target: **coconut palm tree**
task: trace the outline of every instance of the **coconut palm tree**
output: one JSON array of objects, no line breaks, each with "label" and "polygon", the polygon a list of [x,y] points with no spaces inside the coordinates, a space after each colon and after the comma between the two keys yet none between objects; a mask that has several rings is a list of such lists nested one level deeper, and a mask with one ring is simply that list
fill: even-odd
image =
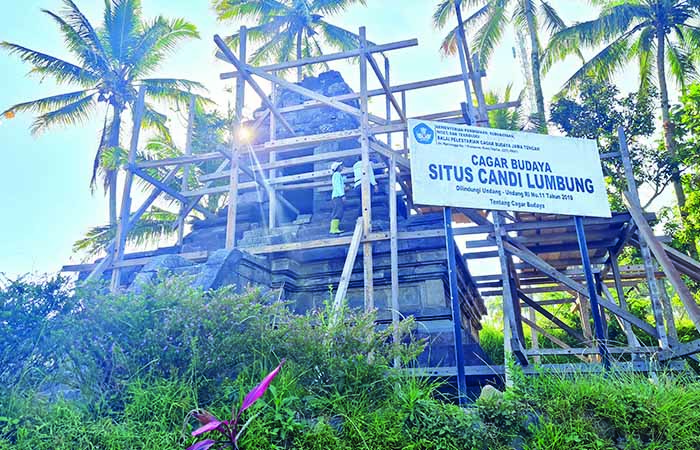
[{"label": "coconut palm tree", "polygon": [[[358,47],[358,35],[325,21],[324,16],[341,13],[354,4],[359,3],[365,5],[367,0],[213,0],[213,5],[219,20],[223,21],[236,20],[254,20],[256,25],[247,30],[247,36],[250,41],[258,46],[249,60],[254,65],[272,61],[279,62],[291,61],[293,54],[297,60],[322,54],[322,42],[339,51]],[[230,44],[237,44],[238,32],[227,39]],[[302,74],[302,66],[297,71],[297,78],[301,82]]]},{"label": "coconut palm tree", "polygon": [[[104,167],[102,159],[107,150],[119,147],[123,113],[134,106],[139,86],[145,86],[147,99],[159,101],[187,101],[190,91],[203,88],[199,83],[175,78],[149,78],[180,41],[199,37],[195,26],[182,19],[171,20],[161,17],[146,21],[142,16],[140,0],[105,0],[103,23],[98,28],[94,27],[72,0],[63,0],[64,8],[59,12],[42,10],[59,28],[66,46],[75,62],[71,62],[14,43],[2,42],[0,46],[33,66],[29,74],[53,78],[58,84],[75,86],[78,90],[13,105],[1,114],[12,118],[15,113],[29,111],[38,114],[32,126],[32,133],[39,133],[53,126],[71,125],[84,122],[93,116],[99,105],[104,104],[104,123],[101,137],[94,160],[91,187],[94,187],[99,172],[104,176],[105,186],[109,193],[109,216],[111,225],[116,223],[116,167]],[[166,117],[154,110],[152,103],[146,102],[143,125],[157,128],[165,132]]]},{"label": "coconut palm tree", "polygon": [[[535,121],[541,132],[546,132],[546,123],[544,99],[541,80],[541,58],[542,52],[539,31],[544,30],[551,34],[565,28],[564,22],[550,3],[544,0],[462,0],[461,9],[466,13],[471,7],[477,10],[464,19],[465,34],[472,27],[477,27],[472,48],[480,55],[482,63],[486,66],[496,46],[500,43],[507,25],[511,24],[524,31],[529,38],[531,74],[536,106]],[[440,30],[445,27],[450,19],[454,17],[456,0],[440,0],[433,15],[433,25]],[[446,55],[454,55],[457,50],[457,26],[455,26],[443,40],[441,51]]]},{"label": "coconut palm tree", "polygon": [[[676,145],[673,138],[673,124],[670,116],[668,78],[668,72],[684,91],[687,80],[697,78],[693,55],[697,56],[700,51],[700,0],[600,0],[593,2],[603,6],[598,17],[592,20],[576,24],[559,32],[552,38],[548,51],[547,66],[563,58],[579,47],[597,49],[597,53],[573,74],[566,86],[593,74],[603,80],[609,80],[617,70],[636,59],[640,80],[640,93],[646,92],[655,78],[660,96],[665,145],[672,159],[676,160]],[[680,177],[680,170],[677,163],[673,169],[673,185],[679,207],[686,205]]]}]

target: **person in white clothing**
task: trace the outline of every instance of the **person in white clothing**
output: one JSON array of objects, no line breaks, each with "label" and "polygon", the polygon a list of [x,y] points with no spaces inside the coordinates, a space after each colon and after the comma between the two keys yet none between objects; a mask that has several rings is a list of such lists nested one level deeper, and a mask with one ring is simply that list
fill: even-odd
[{"label": "person in white clothing", "polygon": [[[354,183],[354,188],[355,192],[359,195],[361,194],[362,174],[362,160],[361,155],[353,165]],[[369,166],[369,176],[370,184],[373,188],[375,192],[379,191],[372,166],[371,160]]]}]

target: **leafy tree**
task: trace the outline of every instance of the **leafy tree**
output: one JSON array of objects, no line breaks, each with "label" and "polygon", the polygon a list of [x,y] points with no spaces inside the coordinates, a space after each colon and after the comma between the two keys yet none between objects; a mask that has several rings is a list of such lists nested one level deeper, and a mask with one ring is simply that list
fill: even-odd
[{"label": "leafy tree", "polygon": [[[168,55],[172,53],[181,41],[199,37],[196,27],[183,19],[170,20],[160,16],[150,20],[143,19],[140,0],[106,0],[103,21],[100,27],[94,26],[72,0],[63,0],[64,8],[59,12],[42,10],[58,26],[74,63],[14,43],[2,42],[0,46],[33,66],[30,74],[52,78],[60,85],[76,86],[79,90],[13,105],[2,113],[11,117],[18,112],[30,111],[39,114],[32,127],[32,133],[39,133],[53,126],[73,125],[84,122],[93,116],[100,103],[106,104],[102,134],[95,157],[91,186],[94,187],[99,172],[103,171],[105,187],[109,192],[109,217],[111,225],[116,223],[116,166],[105,166],[102,159],[107,150],[119,148],[123,113],[134,106],[139,86],[145,86],[147,98],[152,101],[182,101],[188,98],[190,92],[202,88],[199,83],[175,78],[149,78]],[[166,117],[156,111],[151,103],[146,103],[144,125],[168,133],[165,127]]]},{"label": "leafy tree", "polygon": [[[546,132],[546,123],[544,99],[541,78],[542,70],[541,65],[542,53],[539,32],[543,29],[550,33],[555,33],[565,28],[564,22],[550,3],[544,0],[463,0],[460,7],[465,10],[470,7],[478,7],[477,11],[464,19],[465,30],[473,26],[478,26],[475,38],[474,48],[479,54],[484,64],[488,63],[496,46],[500,43],[507,25],[512,24],[518,29],[522,30],[529,38],[532,85],[534,91],[537,110],[535,120],[541,132]],[[455,14],[455,0],[440,0],[433,15],[433,22],[436,28],[442,29]],[[455,54],[457,50],[457,26],[444,38],[441,49],[445,55]]]},{"label": "leafy tree", "polygon": [[678,145],[677,151],[679,160],[682,161],[681,171],[684,190],[687,194],[686,203],[681,211],[683,219],[683,224],[674,210],[668,209],[662,212],[666,220],[665,227],[666,234],[674,238],[673,243],[675,247],[696,256],[700,250],[700,84],[689,85],[686,92],[681,98],[680,104],[673,107],[671,111],[675,134],[674,139]]},{"label": "leafy tree", "polygon": [[672,172],[673,185],[678,204],[682,207],[685,203],[685,196],[682,186],[676,145],[673,139],[674,127],[670,114],[667,70],[684,91],[688,79],[694,78],[697,74],[692,55],[700,49],[700,29],[696,23],[700,15],[700,2],[695,0],[597,0],[603,6],[598,18],[577,24],[557,33],[551,40],[545,65],[550,65],[582,47],[598,50],[596,54],[579,68],[570,79],[567,86],[592,74],[602,79],[610,79],[616,71],[633,60],[637,61],[640,78],[640,93],[648,92],[654,80],[654,70],[660,94],[665,146],[673,163]]},{"label": "leafy tree", "polygon": [[[343,12],[352,5],[358,3],[365,5],[367,0],[213,0],[213,5],[219,20],[224,21],[254,20],[257,25],[247,30],[248,40],[258,46],[249,60],[254,65],[272,61],[279,62],[290,61],[294,54],[297,60],[322,54],[321,42],[324,42],[335,49],[344,50],[357,47],[359,42],[356,34],[323,20],[326,15],[331,15]],[[228,43],[237,44],[240,35],[236,33],[228,39]],[[302,66],[297,71],[297,78],[301,82],[302,74]]]},{"label": "leafy tree", "polygon": [[[127,243],[136,246],[156,243],[165,238],[175,236],[178,214],[163,208],[153,206],[144,213],[127,235]],[[210,152],[225,145],[224,136],[228,120],[216,112],[209,112],[201,105],[196,104],[195,109],[191,151],[195,154]],[[86,259],[90,259],[104,252],[116,235],[116,225],[109,224],[93,227],[81,238],[73,244],[73,251],[84,252]],[[183,150],[177,147],[168,134],[161,134],[150,139],[142,150],[137,151],[137,162],[178,157],[184,154]],[[188,183],[191,189],[197,187],[197,175],[214,172],[220,162],[205,161],[191,165]],[[221,207],[221,199],[225,194],[213,194],[207,196],[205,207],[214,213]],[[126,161],[126,155],[124,151],[106,152],[105,158],[112,160],[111,164],[118,166]],[[161,167],[146,169],[150,176],[163,181],[170,169]],[[178,192],[182,187],[182,175],[175,175],[166,184]],[[228,184],[228,178],[213,182],[213,186]],[[163,192],[162,196],[172,205],[177,201]],[[142,182],[143,188],[151,188],[150,183]]]},{"label": "leafy tree", "polygon": [[[627,136],[636,180],[639,185],[645,184],[652,189],[652,193],[644,207],[648,207],[651,202],[659,196],[671,181],[671,162],[666,153],[650,146],[646,143],[651,137],[654,131],[654,100],[656,95],[653,89],[643,95],[633,93],[621,98],[618,87],[608,82],[585,79],[576,85],[577,94],[559,98],[550,107],[551,122],[561,131],[569,136],[596,140],[601,153],[619,152],[618,127],[622,125]],[[605,168],[608,178],[617,194],[626,188],[624,172],[620,158],[604,159]],[[616,209],[624,209],[620,197],[616,195],[611,199]]]}]

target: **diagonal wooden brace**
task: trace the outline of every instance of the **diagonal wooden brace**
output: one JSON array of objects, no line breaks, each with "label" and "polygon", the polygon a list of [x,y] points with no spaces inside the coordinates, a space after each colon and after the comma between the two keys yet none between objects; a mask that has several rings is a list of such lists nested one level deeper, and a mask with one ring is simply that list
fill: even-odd
[{"label": "diagonal wooden brace", "polygon": [[[520,244],[513,245],[512,243],[504,241],[503,244],[505,250],[515,256],[539,270],[554,280],[557,281],[570,289],[588,298],[589,294],[587,289],[582,285],[560,272],[538,256],[525,247]],[[598,296],[598,303],[624,320],[639,328],[651,336],[658,339],[658,335],[655,328],[643,320],[635,316],[614,303]]]}]

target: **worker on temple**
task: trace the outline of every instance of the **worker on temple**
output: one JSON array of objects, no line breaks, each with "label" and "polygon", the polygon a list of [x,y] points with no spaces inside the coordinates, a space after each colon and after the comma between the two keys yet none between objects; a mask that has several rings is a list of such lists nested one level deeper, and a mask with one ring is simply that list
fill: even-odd
[{"label": "worker on temple", "polygon": [[[362,173],[362,158],[363,157],[359,156],[357,161],[353,164],[354,184],[354,189],[356,193],[360,196],[361,195]],[[378,186],[376,181],[372,164],[371,159],[369,162],[369,169],[368,169],[370,184],[374,189],[376,193],[378,190]]]},{"label": "worker on temple", "polygon": [[[353,172],[354,178],[353,191],[356,198],[361,199],[362,171],[362,158],[363,157],[359,156],[357,161],[353,165]],[[369,163],[369,168],[368,172],[370,184],[373,188],[375,193],[378,192],[378,186],[376,181],[372,164],[371,159]],[[363,213],[361,200],[360,202],[358,212],[358,217],[362,216]]]},{"label": "worker on temple", "polygon": [[340,230],[340,222],[344,213],[345,191],[345,178],[342,174],[343,164],[342,160],[331,163],[332,179],[332,191],[331,195],[332,207],[332,213],[329,233],[334,234],[340,234],[344,232],[344,230]]}]

